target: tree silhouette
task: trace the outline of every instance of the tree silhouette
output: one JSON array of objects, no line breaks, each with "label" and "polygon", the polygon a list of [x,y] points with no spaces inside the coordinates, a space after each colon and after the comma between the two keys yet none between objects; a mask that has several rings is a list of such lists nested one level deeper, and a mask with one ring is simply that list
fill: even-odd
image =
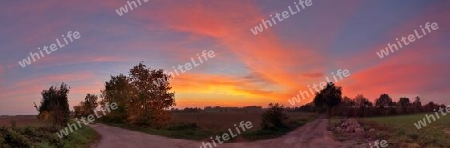
[{"label": "tree silhouette", "polygon": [[381,96],[375,100],[375,105],[379,110],[382,114],[387,115],[389,115],[389,107],[395,104],[392,102],[392,98],[387,94],[381,94],[383,95],[379,95]]},{"label": "tree silhouette", "polygon": [[64,83],[62,83],[59,88],[52,86],[47,90],[43,90],[41,94],[42,98],[41,103],[38,110],[39,110],[39,115],[43,114],[44,115],[49,114],[49,118],[53,121],[53,124],[57,124],[64,125],[68,123],[70,117],[70,113],[68,101],[68,96],[69,90],[68,86]]},{"label": "tree silhouette", "polygon": [[359,115],[360,117],[364,116],[364,113],[366,109],[372,106],[372,103],[366,98],[361,94],[358,94],[355,98],[355,103],[357,107],[358,107],[360,111],[359,110]]},{"label": "tree silhouette", "polygon": [[411,105],[409,98],[403,97],[399,99],[398,105],[404,107],[412,106]]},{"label": "tree silhouette", "polygon": [[323,89],[318,93],[316,93],[316,95],[314,99],[314,103],[316,107],[322,107],[320,108],[325,109],[328,111],[328,115],[331,115],[331,112],[332,108],[338,105],[342,102],[342,88],[334,85],[335,84],[331,82],[330,81],[324,89]]},{"label": "tree silhouette", "polygon": [[411,102],[410,102],[409,98],[403,97],[401,98],[400,98],[398,102],[398,106],[401,110],[404,114],[405,113],[407,112],[407,108],[411,106]]},{"label": "tree silhouette", "polygon": [[381,96],[375,100],[375,106],[379,108],[387,108],[392,105],[393,105],[392,98],[387,94],[381,94],[383,95],[379,95]]},{"label": "tree silhouette", "polygon": [[421,100],[419,96],[417,96],[416,95],[415,100],[413,103],[414,108],[416,112],[418,112],[422,111],[422,107]]},{"label": "tree silhouette", "polygon": [[98,96],[93,94],[87,94],[85,98],[85,105],[87,108],[88,109],[93,112],[98,105],[97,99],[98,101]]},{"label": "tree silhouette", "polygon": [[282,128],[287,128],[286,123],[288,119],[288,116],[284,113],[283,112],[283,106],[276,103],[277,104],[270,103],[269,106],[268,110],[265,111],[262,115],[262,120],[261,125],[262,129],[267,130],[274,130]]}]

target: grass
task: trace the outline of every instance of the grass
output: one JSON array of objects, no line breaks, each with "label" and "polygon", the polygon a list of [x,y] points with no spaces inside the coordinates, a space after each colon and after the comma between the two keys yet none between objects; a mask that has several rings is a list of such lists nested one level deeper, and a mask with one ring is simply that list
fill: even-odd
[{"label": "grass", "polygon": [[376,139],[382,139],[386,140],[391,144],[398,147],[413,147],[413,145],[418,145],[426,147],[450,147],[450,133],[446,132],[450,130],[450,115],[446,116],[441,116],[441,118],[434,121],[432,119],[430,124],[427,120],[427,126],[419,129],[413,124],[421,120],[425,117],[425,114],[415,114],[411,115],[392,116],[384,117],[380,117],[366,118],[360,119],[361,124],[367,129],[374,128],[378,130],[372,137]]},{"label": "grass", "polygon": [[[43,123],[38,121],[35,116],[14,116],[12,117],[2,117],[0,120],[0,147],[5,148],[19,147],[26,148],[88,148],[94,141],[98,139],[99,135],[96,131],[88,126],[84,126],[65,137],[61,139],[55,134],[62,127],[57,127]],[[7,123],[9,119],[9,125]]]},{"label": "grass", "polygon": [[160,129],[156,129],[148,127],[142,127],[134,125],[122,123],[105,123],[105,124],[139,132],[179,139],[186,139],[199,141],[204,140],[208,140],[212,136],[221,135],[224,133],[228,133],[228,128],[234,128],[234,124],[238,124],[242,121],[248,121],[252,122],[253,127],[240,135],[225,142],[247,141],[251,141],[265,139],[269,139],[279,137],[294,129],[307,123],[317,118],[317,114],[313,113],[301,113],[298,112],[294,113],[287,113],[291,120],[290,124],[290,128],[284,129],[280,129],[276,131],[266,131],[260,130],[261,118],[261,113],[172,113],[172,120],[168,127]]}]

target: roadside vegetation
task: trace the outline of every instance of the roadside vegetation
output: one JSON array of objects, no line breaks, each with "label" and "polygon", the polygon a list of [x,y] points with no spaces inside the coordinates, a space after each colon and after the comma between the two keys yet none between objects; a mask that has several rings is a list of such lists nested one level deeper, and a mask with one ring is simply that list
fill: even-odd
[{"label": "roadside vegetation", "polygon": [[368,143],[378,140],[387,140],[390,146],[397,147],[450,147],[450,116],[444,116],[428,125],[419,129],[416,124],[421,120],[424,120],[425,114],[429,114],[434,115],[439,108],[447,108],[442,104],[440,105],[432,102],[422,105],[421,98],[417,96],[412,103],[408,97],[400,97],[396,103],[388,94],[382,94],[372,102],[361,94],[355,96],[353,99],[346,96],[342,97],[342,88],[330,83],[323,89],[317,93],[313,101],[300,107],[293,109],[303,111],[327,113],[330,118],[329,122],[330,124],[328,129],[334,133],[336,138],[341,141],[348,140],[364,146],[369,146]]},{"label": "roadside vegetation", "polygon": [[374,128],[378,130],[369,136],[372,138],[379,139],[384,139],[390,142],[393,146],[398,147],[450,147],[450,116],[443,116],[425,127],[420,128],[422,129],[417,129],[413,123],[423,119],[426,115],[422,113],[417,114],[395,116],[381,117],[363,118],[359,120],[364,127],[369,128]]},{"label": "roadside vegetation", "polygon": [[[93,128],[86,126],[72,133],[66,137],[61,139],[55,133],[61,129],[62,127],[58,125],[56,126],[50,125],[37,120],[35,116],[24,116],[18,117],[12,116],[10,117],[4,117],[0,120],[2,121],[0,125],[0,147],[5,148],[69,148],[88,148],[92,142],[96,140],[99,136]],[[9,125],[5,123],[9,121]]]},{"label": "roadside vegetation", "polygon": [[[4,116],[1,118],[0,137],[0,147],[5,148],[88,148],[92,142],[94,142],[100,136],[92,128],[85,126],[61,138],[56,135],[57,132],[69,123],[73,122],[71,119],[68,100],[69,87],[63,83],[58,87],[52,86],[47,90],[43,90],[41,94],[42,96],[41,102],[38,107],[35,103],[35,108],[40,113],[36,116],[17,116],[12,117]],[[10,125],[6,125],[5,122],[10,122]]]}]

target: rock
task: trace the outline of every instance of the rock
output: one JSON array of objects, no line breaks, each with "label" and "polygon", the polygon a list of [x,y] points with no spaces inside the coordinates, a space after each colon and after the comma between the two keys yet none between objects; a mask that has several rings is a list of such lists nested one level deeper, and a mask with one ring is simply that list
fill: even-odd
[{"label": "rock", "polygon": [[354,133],[360,134],[365,131],[363,130],[365,129],[363,129],[359,127],[357,129],[356,127],[354,131],[356,132]]},{"label": "rock", "polygon": [[354,130],[353,126],[348,126],[345,131],[346,132],[353,132]]}]

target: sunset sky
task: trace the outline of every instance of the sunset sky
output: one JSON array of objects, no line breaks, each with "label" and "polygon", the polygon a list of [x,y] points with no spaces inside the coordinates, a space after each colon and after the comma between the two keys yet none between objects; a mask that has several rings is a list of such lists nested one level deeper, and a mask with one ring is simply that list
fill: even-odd
[{"label": "sunset sky", "polygon": [[[348,69],[351,75],[336,83],[342,87],[344,95],[354,98],[355,94],[362,94],[372,101],[382,93],[387,93],[396,101],[403,96],[413,98],[420,95],[423,104],[431,101],[450,105],[450,48],[450,0],[410,0],[382,1],[376,0],[366,1],[356,0],[334,1],[312,0],[313,5],[254,36],[250,29],[260,24],[262,19],[270,19],[270,15],[289,10],[288,6],[294,7],[294,0],[252,0],[232,1],[226,0],[148,1],[120,17],[115,11],[128,3],[124,0],[93,1],[89,0],[66,1],[50,0],[42,1],[0,1],[0,115],[29,114],[37,114],[32,102],[40,102],[42,90],[65,81],[70,87],[69,102],[72,107],[83,99],[87,93],[99,94],[110,75],[128,74],[130,68],[142,61],[148,67],[173,71],[172,66],[188,63],[205,49],[215,51],[215,57],[171,80],[178,108],[213,106],[241,106],[254,105],[265,106],[272,101],[291,107],[288,101],[300,91],[308,91],[308,85],[325,81],[326,76],[330,77],[339,69]],[[386,47],[388,43],[396,43],[396,38],[411,35],[427,22],[436,22],[440,28],[380,60],[376,52]],[[38,47],[48,46],[69,31],[78,31],[81,37],[52,53],[23,68],[17,63],[33,52],[38,52]],[[311,102],[312,96],[297,105]]]}]

